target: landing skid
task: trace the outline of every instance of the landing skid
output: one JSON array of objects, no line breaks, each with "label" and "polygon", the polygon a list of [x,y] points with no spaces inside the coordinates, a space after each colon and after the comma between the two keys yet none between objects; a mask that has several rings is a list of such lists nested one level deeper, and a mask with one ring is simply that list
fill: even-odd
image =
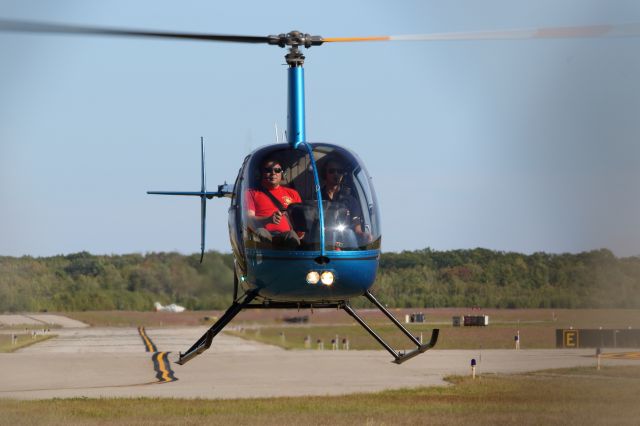
[{"label": "landing skid", "polygon": [[309,309],[334,308],[343,310],[357,321],[382,346],[394,357],[394,363],[400,364],[431,349],[436,345],[440,329],[433,329],[430,341],[424,345],[414,336],[368,291],[363,295],[374,305],[416,345],[416,349],[408,352],[396,351],[357,315],[351,306],[346,302],[316,303],[274,302],[273,301],[256,304],[250,303],[258,296],[257,291],[252,291],[244,294],[240,299],[235,300],[219,320],[187,351],[179,354],[178,364],[183,365],[190,360],[208,349],[216,335],[243,309]]},{"label": "landing skid", "polygon": [[392,323],[399,329],[416,345],[416,349],[408,352],[404,352],[396,351],[392,348],[372,329],[364,322],[347,303],[341,307],[351,316],[381,344],[394,358],[393,363],[400,364],[410,359],[423,353],[432,348],[436,345],[439,334],[439,329],[433,329],[429,343],[423,345],[420,341],[407,330],[378,300],[368,291],[363,295],[381,311],[385,314]]}]

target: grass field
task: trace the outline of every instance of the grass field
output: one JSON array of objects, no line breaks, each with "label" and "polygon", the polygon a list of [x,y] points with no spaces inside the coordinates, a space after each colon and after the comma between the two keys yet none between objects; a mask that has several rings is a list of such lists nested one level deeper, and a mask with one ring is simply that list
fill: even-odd
[{"label": "grass field", "polygon": [[56,337],[56,335],[50,334],[42,335],[38,335],[34,338],[29,334],[17,334],[17,343],[15,344],[12,343],[12,334],[0,334],[0,353],[12,352],[18,349],[26,347],[31,345],[51,338]]},{"label": "grass field", "polygon": [[638,424],[640,408],[636,398],[640,393],[640,367],[613,367],[600,370],[581,368],[545,371],[521,375],[497,376],[482,376],[473,381],[467,377],[453,377],[448,379],[454,386],[426,388],[341,396],[232,400],[126,399],[58,399],[38,401],[0,400],[0,425],[55,425],[142,425],[249,424],[272,425],[414,425],[418,424],[479,425],[511,424],[528,425]]}]

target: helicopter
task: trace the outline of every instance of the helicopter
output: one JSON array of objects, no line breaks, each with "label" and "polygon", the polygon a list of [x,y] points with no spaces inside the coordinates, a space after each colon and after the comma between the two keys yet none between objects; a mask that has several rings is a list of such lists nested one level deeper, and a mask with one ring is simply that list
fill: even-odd
[{"label": "helicopter", "polygon": [[[231,248],[235,259],[233,303],[208,331],[185,352],[179,354],[178,364],[184,364],[208,349],[215,338],[240,311],[248,309],[310,309],[331,308],[344,310],[393,356],[393,362],[400,364],[433,348],[438,341],[439,329],[433,329],[430,340],[425,345],[408,331],[370,291],[375,282],[381,250],[382,236],[379,207],[371,178],[359,157],[348,149],[329,143],[312,142],[307,138],[305,125],[304,56],[302,50],[333,43],[352,42],[478,40],[545,38],[621,37],[640,36],[640,25],[566,27],[519,30],[391,36],[325,38],[296,31],[266,36],[183,33],[112,28],[88,27],[32,22],[0,20],[0,31],[126,37],[141,37],[235,43],[265,44],[286,49],[287,79],[287,121],[286,142],[259,148],[245,158],[233,184],[222,184],[214,191],[207,191],[205,171],[205,144],[201,138],[201,186],[199,191],[148,191],[149,194],[199,197],[201,205],[201,262],[205,254],[206,201],[215,198],[229,198],[228,225]],[[271,208],[277,210],[298,237],[294,246],[256,221],[256,212],[249,208],[249,194],[259,193],[269,197],[265,179],[276,173],[282,175],[282,186],[294,190],[300,200],[290,200],[280,206],[274,200]],[[394,349],[363,320],[352,307],[350,301],[357,297],[364,297],[378,309],[415,345],[415,349],[405,352]],[[348,202],[330,199],[325,194],[331,168],[340,176],[340,185],[348,189]],[[270,232],[266,239],[263,229]]]}]

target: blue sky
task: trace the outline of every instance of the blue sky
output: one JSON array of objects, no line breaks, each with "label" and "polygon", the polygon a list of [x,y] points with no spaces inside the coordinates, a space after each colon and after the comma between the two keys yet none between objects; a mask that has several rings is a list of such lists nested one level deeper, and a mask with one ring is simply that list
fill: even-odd
[{"label": "blue sky", "polygon": [[[383,250],[392,251],[430,247],[441,250],[478,247],[517,252],[576,252],[606,247],[619,256],[640,255],[640,38],[616,39],[493,41],[425,43],[411,42],[325,45],[306,51],[307,139],[335,143],[352,149],[362,158],[374,179],[383,219]],[[95,254],[165,251],[188,253],[199,251],[199,200],[146,196],[145,190],[199,190],[199,137],[206,137],[208,187],[234,179],[243,157],[253,149],[274,142],[274,124],[286,125],[286,71],[282,48],[193,42],[11,34],[0,33],[0,227],[0,255],[50,255],[87,250]],[[640,22],[640,4],[636,1],[393,1],[325,1],[319,4],[280,2],[135,1],[0,1],[0,17],[92,25],[198,32],[265,35],[298,30],[327,37],[424,33]],[[229,252],[226,219],[228,200],[211,200],[208,207],[208,248]]]}]

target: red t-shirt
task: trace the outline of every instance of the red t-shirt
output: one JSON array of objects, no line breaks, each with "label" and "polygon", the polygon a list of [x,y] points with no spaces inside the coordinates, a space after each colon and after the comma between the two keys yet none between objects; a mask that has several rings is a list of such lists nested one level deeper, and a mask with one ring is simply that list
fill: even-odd
[{"label": "red t-shirt", "polygon": [[[257,189],[249,189],[246,194],[246,206],[247,210],[253,210],[258,217],[272,216],[278,209],[270,198],[263,192]],[[296,190],[279,185],[276,189],[267,189],[285,208],[292,203],[300,203],[301,199],[299,194]],[[292,229],[287,217],[283,217],[279,224],[269,223],[265,224],[265,229],[271,232],[286,232]]]}]

